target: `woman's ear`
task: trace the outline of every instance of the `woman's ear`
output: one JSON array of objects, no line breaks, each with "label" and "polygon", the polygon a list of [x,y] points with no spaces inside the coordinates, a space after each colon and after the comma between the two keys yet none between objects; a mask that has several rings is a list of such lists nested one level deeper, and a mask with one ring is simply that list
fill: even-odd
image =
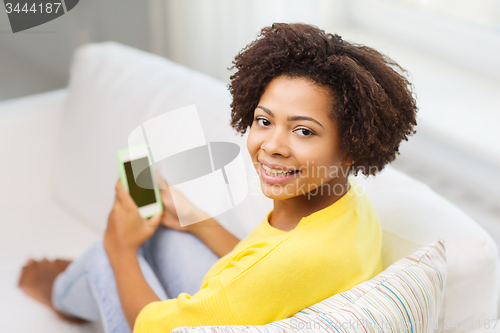
[{"label": "woman's ear", "polygon": [[355,160],[350,156],[348,155],[346,156],[344,156],[343,161],[344,164],[347,165],[351,166],[352,165],[357,161]]}]

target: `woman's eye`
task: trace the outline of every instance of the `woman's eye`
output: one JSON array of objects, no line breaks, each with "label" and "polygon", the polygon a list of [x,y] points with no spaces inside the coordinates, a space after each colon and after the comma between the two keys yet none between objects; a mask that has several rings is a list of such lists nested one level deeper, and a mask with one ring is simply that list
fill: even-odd
[{"label": "woman's eye", "polygon": [[[255,118],[254,121],[259,123],[259,125],[266,127],[271,124],[268,119],[262,118]],[[303,131],[301,136],[303,136],[305,137],[314,135],[315,133],[305,128],[298,128],[297,131]],[[260,121],[267,122],[265,123],[261,123]]]},{"label": "woman's eye", "polygon": [[[299,131],[306,131],[301,133],[304,135],[301,136],[310,136],[314,134],[313,132],[307,129],[303,128],[299,128],[299,129],[296,130]],[[306,133],[307,133],[309,134],[304,134]]]},{"label": "woman's eye", "polygon": [[268,126],[261,123],[259,123],[260,120],[268,122],[270,125],[270,123],[267,119],[263,118],[255,118],[257,119],[253,120],[257,122],[261,125],[266,126]]}]

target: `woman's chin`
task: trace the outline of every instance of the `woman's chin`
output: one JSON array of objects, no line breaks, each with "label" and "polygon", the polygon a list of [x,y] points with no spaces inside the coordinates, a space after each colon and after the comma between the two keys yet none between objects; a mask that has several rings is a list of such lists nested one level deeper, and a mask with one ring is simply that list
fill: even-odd
[{"label": "woman's chin", "polygon": [[261,181],[261,189],[264,195],[269,198],[275,200],[282,200],[297,196],[297,194],[295,190],[295,187],[291,187],[290,185],[286,187],[280,184],[269,184],[263,181]]}]

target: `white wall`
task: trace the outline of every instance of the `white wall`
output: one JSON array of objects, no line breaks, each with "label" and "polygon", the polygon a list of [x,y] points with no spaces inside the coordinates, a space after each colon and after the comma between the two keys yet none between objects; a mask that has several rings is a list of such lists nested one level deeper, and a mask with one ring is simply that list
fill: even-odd
[{"label": "white wall", "polygon": [[[21,32],[13,34],[10,28],[7,15],[4,10],[0,10],[0,71],[0,75],[4,81],[8,77],[13,83],[20,85],[19,89],[23,89],[23,85],[28,86],[26,90],[30,92],[29,86],[31,81],[47,80],[47,88],[52,89],[56,86],[64,87],[67,83],[70,60],[75,48],[85,43],[113,40],[145,50],[152,50],[152,45],[150,38],[151,22],[149,18],[150,10],[149,3],[145,1],[129,0],[81,0],[74,9],[59,18],[37,27]],[[26,71],[13,70],[12,67],[26,67]],[[9,92],[11,97],[17,94]],[[18,95],[24,95],[21,90]]]}]

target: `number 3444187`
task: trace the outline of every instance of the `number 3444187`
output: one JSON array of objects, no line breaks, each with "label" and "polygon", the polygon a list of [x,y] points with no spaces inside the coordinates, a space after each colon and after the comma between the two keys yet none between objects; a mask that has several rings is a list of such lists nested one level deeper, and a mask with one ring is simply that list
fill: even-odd
[{"label": "number 3444187", "polygon": [[19,3],[14,4],[10,3],[5,3],[6,11],[8,14],[13,13],[50,13],[58,13],[62,4],[60,3],[47,3],[31,4],[31,7],[26,3],[23,5]]}]

